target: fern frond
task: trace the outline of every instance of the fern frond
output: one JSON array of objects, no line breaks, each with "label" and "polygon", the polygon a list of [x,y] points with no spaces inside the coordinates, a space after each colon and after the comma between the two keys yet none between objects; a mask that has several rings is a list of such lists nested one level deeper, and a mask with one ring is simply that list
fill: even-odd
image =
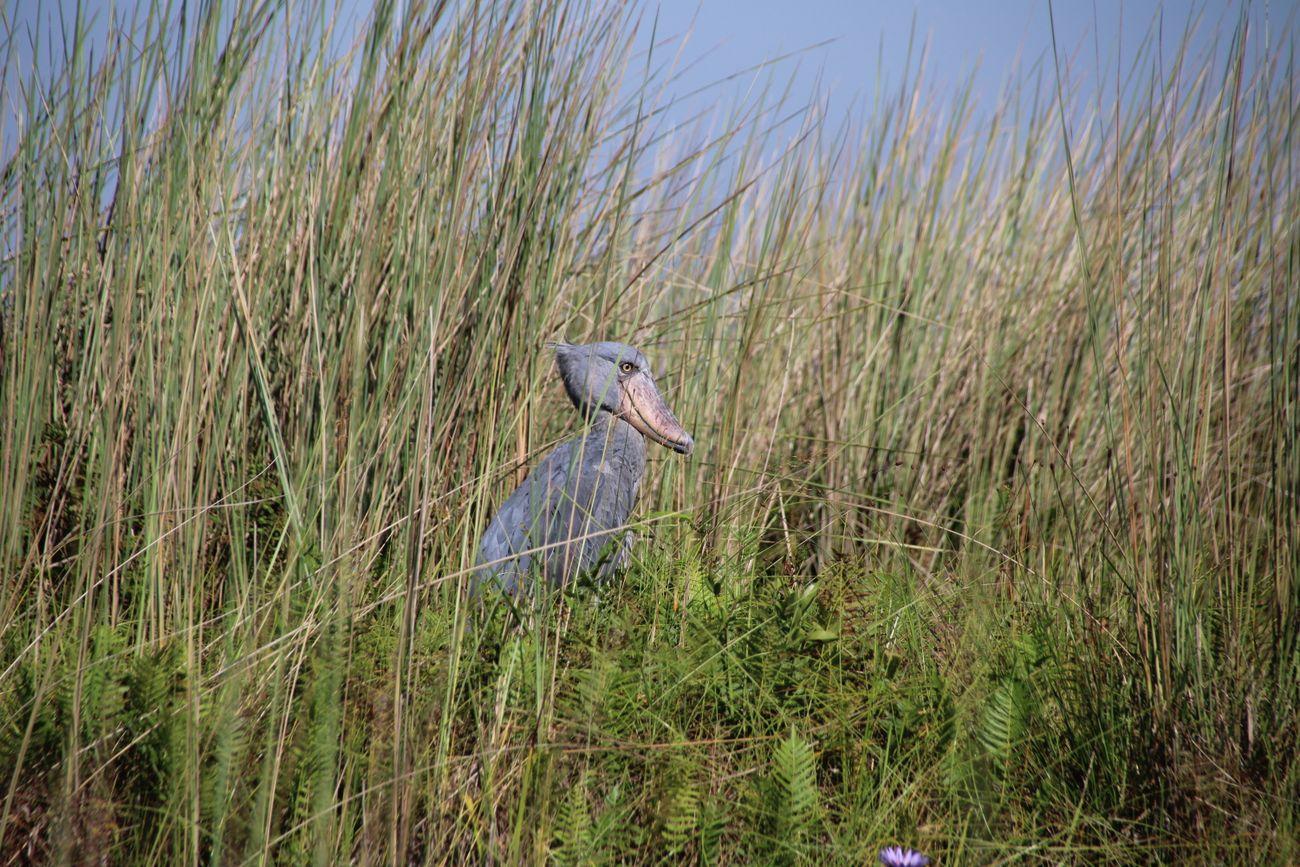
[{"label": "fern frond", "polygon": [[1007,677],[998,682],[986,703],[977,736],[988,757],[992,760],[999,776],[1004,773],[1011,759],[1019,750],[1025,739],[1032,710],[1032,695],[1027,683],[1019,678]]},{"label": "fern frond", "polygon": [[594,837],[587,796],[587,782],[585,773],[568,792],[557,817],[555,836],[554,862],[561,867],[567,867],[591,863],[594,846]]},{"label": "fern frond", "polygon": [[694,837],[699,824],[699,790],[692,781],[687,780],[674,788],[667,797],[663,825],[663,839],[667,854],[675,856],[681,854]]},{"label": "fern frond", "polygon": [[769,801],[769,807],[774,837],[780,855],[786,856],[800,844],[809,831],[818,801],[815,766],[815,753],[811,743],[792,730],[790,735],[779,744],[773,754]]}]

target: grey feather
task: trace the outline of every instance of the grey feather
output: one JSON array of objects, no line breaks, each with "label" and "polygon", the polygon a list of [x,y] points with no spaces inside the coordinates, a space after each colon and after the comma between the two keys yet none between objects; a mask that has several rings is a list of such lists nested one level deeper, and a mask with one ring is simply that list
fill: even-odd
[{"label": "grey feather", "polygon": [[494,582],[502,591],[514,595],[525,589],[534,564],[551,585],[561,586],[574,576],[596,569],[596,577],[602,580],[626,562],[631,539],[625,528],[635,502],[646,460],[645,443],[641,435],[620,419],[601,413],[586,434],[567,441],[548,454],[503,505],[485,531],[479,549],[473,588],[477,593],[485,582]]}]

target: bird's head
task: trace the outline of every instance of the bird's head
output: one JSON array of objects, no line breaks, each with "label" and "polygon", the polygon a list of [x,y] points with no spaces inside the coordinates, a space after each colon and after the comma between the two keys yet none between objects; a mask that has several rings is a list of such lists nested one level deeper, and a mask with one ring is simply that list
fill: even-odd
[{"label": "bird's head", "polygon": [[587,344],[549,343],[556,353],[557,367],[567,393],[575,405],[588,418],[603,410],[625,421],[645,436],[688,456],[693,448],[693,440],[668,407],[657,389],[649,363],[643,354],[631,346],[615,342],[598,342]]}]

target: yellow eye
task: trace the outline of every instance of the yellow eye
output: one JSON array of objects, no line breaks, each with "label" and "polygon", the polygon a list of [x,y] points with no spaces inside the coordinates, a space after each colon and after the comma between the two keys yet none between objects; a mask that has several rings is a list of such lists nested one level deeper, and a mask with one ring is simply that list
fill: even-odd
[{"label": "yellow eye", "polygon": [[635,369],[635,365],[630,362],[625,361],[620,364],[621,370],[626,373],[631,373]]}]

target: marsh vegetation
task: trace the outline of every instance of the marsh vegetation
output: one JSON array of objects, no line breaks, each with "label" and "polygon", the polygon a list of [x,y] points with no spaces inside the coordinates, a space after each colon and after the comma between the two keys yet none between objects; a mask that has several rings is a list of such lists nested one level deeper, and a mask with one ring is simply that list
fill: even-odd
[{"label": "marsh vegetation", "polygon": [[[886,843],[914,845],[945,863],[1293,862],[1300,857],[1300,536],[1300,200],[1295,59],[1239,24],[1216,56],[1148,51],[1119,94],[1080,102],[1065,57],[1048,55],[991,104],[914,74],[866,102],[859,127],[844,130],[781,98],[780,68],[742,103],[684,122],[663,108],[673,52],[631,53],[635,7],[562,0],[380,3],[356,46],[337,52],[327,9],[254,2],[189,7],[178,39],[175,9],[145,6],[92,48],[85,20],[56,39],[58,62],[7,76],[0,200],[0,862],[277,863],[865,863]],[[689,461],[653,455],[641,493],[634,563],[614,583],[513,624],[503,615],[467,630],[464,596],[475,543],[496,505],[574,423],[543,343],[623,339],[654,357],[659,385],[698,445]]]}]

